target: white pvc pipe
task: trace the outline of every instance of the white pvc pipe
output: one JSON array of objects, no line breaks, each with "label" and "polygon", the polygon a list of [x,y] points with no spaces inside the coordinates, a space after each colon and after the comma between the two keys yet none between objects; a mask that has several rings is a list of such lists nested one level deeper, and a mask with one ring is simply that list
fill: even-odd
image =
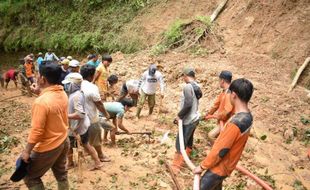
[{"label": "white pvc pipe", "polygon": [[[194,170],[196,167],[191,161],[188,156],[186,152],[184,144],[183,127],[182,120],[179,120],[178,123],[179,134],[179,138],[180,150],[185,162],[191,170]],[[195,173],[194,178],[193,190],[199,190],[200,188],[200,175]]]}]

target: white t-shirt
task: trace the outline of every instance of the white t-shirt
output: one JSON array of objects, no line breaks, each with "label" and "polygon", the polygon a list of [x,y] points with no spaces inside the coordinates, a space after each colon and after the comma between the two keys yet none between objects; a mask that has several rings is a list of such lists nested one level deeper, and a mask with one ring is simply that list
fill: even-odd
[{"label": "white t-shirt", "polygon": [[156,89],[159,82],[160,86],[161,94],[165,93],[164,92],[164,87],[165,85],[162,74],[158,71],[157,70],[153,77],[149,75],[149,71],[148,70],[144,72],[140,81],[141,85],[141,88],[143,92],[147,94],[152,95],[156,93]]},{"label": "white t-shirt", "polygon": [[126,84],[127,90],[129,94],[133,94],[138,93],[139,89],[139,81],[137,80],[130,80],[126,82]]},{"label": "white t-shirt", "polygon": [[101,99],[98,87],[94,84],[84,79],[81,85],[81,89],[84,93],[85,97],[85,110],[87,114],[89,117],[91,124],[93,124],[99,122],[99,112],[94,102],[102,101],[101,100]]}]

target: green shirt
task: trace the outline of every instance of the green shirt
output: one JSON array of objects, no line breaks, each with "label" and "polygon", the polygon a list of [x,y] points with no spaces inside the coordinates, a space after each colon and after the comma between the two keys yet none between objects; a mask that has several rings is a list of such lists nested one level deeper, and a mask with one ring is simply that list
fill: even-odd
[{"label": "green shirt", "polygon": [[124,116],[125,110],[124,106],[120,103],[118,102],[106,102],[105,101],[104,106],[106,110],[110,115],[113,119],[115,117],[119,118],[122,118]]}]

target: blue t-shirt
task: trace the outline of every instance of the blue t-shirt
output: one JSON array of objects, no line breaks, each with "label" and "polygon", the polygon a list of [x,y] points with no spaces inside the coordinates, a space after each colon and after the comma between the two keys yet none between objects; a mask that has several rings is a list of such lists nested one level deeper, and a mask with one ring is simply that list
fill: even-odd
[{"label": "blue t-shirt", "polygon": [[38,57],[37,62],[36,60],[37,64],[38,68],[39,68],[43,60],[43,58],[42,57]]},{"label": "blue t-shirt", "polygon": [[86,63],[89,65],[91,65],[96,67],[97,68],[100,63],[100,62],[98,59],[95,63],[93,60],[91,60]]},{"label": "blue t-shirt", "polygon": [[124,107],[121,103],[117,102],[105,102],[104,105],[104,107],[108,113],[109,113],[112,118],[116,117],[118,118],[122,118],[124,115],[125,111]]}]

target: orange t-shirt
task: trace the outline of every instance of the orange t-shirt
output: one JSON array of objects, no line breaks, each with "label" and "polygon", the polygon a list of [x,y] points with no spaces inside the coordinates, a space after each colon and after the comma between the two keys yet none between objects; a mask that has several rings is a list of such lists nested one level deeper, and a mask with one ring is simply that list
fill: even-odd
[{"label": "orange t-shirt", "polygon": [[67,137],[68,121],[68,98],[61,85],[55,85],[44,89],[40,95],[35,101],[32,107],[32,115],[31,128],[30,133],[28,137],[28,143],[36,143],[36,144],[33,150],[37,152],[45,152],[56,148],[62,144]]},{"label": "orange t-shirt", "polygon": [[25,69],[26,77],[29,78],[33,76],[33,64],[31,63],[25,63],[24,65]]},{"label": "orange t-shirt", "polygon": [[230,92],[229,90],[225,90],[219,95],[214,103],[213,107],[210,110],[208,114],[212,115],[213,114],[217,111],[217,115],[219,116],[219,121],[223,121],[224,123],[233,115],[234,109],[234,108],[230,101]]},{"label": "orange t-shirt", "polygon": [[248,139],[253,119],[251,113],[240,112],[234,115],[227,123],[223,128],[219,136],[216,140],[208,156],[204,159],[200,165],[204,170],[210,169],[214,173],[220,176],[229,176],[235,168],[240,158],[246,143]]}]

